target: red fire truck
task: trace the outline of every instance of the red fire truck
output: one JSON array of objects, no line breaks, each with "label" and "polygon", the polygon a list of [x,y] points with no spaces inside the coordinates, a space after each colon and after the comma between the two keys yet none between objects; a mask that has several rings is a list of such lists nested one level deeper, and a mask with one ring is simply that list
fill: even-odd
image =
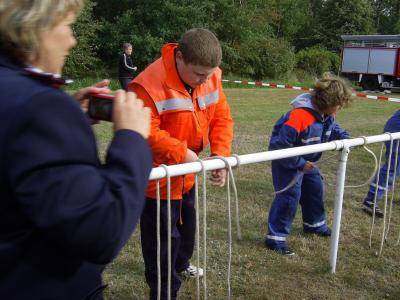
[{"label": "red fire truck", "polygon": [[342,53],[341,74],[345,77],[352,81],[358,82],[364,90],[389,90],[395,88],[400,88],[400,34],[398,35],[343,35],[340,37],[344,40],[344,45]]}]

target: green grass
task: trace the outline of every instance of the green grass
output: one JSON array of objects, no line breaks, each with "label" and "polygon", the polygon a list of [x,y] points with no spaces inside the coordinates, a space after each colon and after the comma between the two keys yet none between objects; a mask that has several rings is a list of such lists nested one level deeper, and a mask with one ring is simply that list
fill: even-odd
[{"label": "green grass", "polygon": [[[378,219],[371,250],[368,245],[370,224],[370,218],[361,212],[360,204],[367,191],[367,187],[356,189],[345,189],[341,231],[336,274],[329,273],[329,239],[306,236],[301,231],[301,212],[299,208],[289,240],[289,245],[296,251],[296,256],[292,258],[283,257],[264,248],[263,244],[269,207],[273,199],[273,192],[269,162],[241,166],[235,173],[241,211],[242,241],[237,241],[234,237],[232,267],[232,299],[400,299],[400,246],[395,245],[400,228],[400,214],[399,197],[395,198],[394,211],[389,239],[385,244],[382,257],[377,257],[375,253],[379,246],[382,221]],[[285,112],[290,109],[289,102],[301,92],[290,90],[259,88],[261,89],[226,89],[235,123],[235,132],[233,144],[233,153],[243,154],[266,151],[270,134],[275,121]],[[227,242],[226,190],[208,186],[208,267],[207,271],[208,277],[209,299],[226,299]],[[109,286],[105,295],[106,299],[146,299],[148,291],[144,279],[144,267],[140,247],[139,230],[138,229],[117,258],[105,271],[104,280]],[[338,116],[339,123],[355,136],[381,134],[385,122],[399,106],[395,103],[377,101],[360,98],[355,100],[353,106],[340,112]],[[372,158],[361,148],[352,150],[348,167],[346,184],[353,185],[362,183],[369,177],[373,169]],[[326,181],[326,205],[329,225],[332,225],[336,162],[335,158],[329,158],[318,165]],[[109,124],[103,123],[95,126],[100,150],[103,156],[113,130]],[[186,281],[180,290],[180,299],[196,299],[196,281]],[[374,145],[370,147],[378,154],[381,145]],[[326,158],[335,153],[329,152],[322,156]],[[237,230],[233,227],[234,235]]]},{"label": "green grass", "polygon": [[65,88],[66,90],[70,91],[74,91],[78,89],[86,87],[91,86],[103,80],[104,79],[109,79],[110,81],[110,86],[109,86],[111,90],[116,90],[121,88],[119,82],[117,78],[108,77],[106,76],[107,77],[87,78],[75,80]]}]

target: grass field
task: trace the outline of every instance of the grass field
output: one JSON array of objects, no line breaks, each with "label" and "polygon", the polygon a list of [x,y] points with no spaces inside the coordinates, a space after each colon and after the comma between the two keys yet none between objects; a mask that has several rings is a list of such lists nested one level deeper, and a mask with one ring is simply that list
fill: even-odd
[{"label": "grass field", "polygon": [[[389,239],[385,246],[381,258],[375,254],[379,247],[382,221],[378,219],[371,250],[368,245],[370,224],[370,218],[361,212],[360,204],[368,188],[346,189],[345,193],[338,258],[337,273],[333,275],[329,271],[329,239],[306,236],[301,231],[301,213],[299,208],[289,240],[289,245],[296,251],[296,256],[291,258],[283,257],[264,248],[263,244],[266,228],[266,220],[269,208],[273,199],[270,169],[270,162],[240,167],[235,173],[241,211],[242,241],[237,241],[234,237],[232,267],[232,299],[400,299],[400,246],[395,245],[400,229],[400,219],[399,192],[395,198],[394,211]],[[250,89],[226,89],[235,123],[235,132],[232,153],[243,154],[266,151],[270,134],[275,121],[290,108],[288,103],[300,92],[291,90],[254,88]],[[208,186],[208,266],[207,270],[209,299],[226,299],[227,292],[226,273],[228,260],[226,202],[226,190]],[[140,247],[139,233],[137,229],[134,235],[116,260],[106,270],[104,278],[108,288],[105,295],[106,299],[146,299],[148,291],[144,279],[144,267]],[[363,99],[355,99],[353,106],[340,112],[338,116],[339,123],[355,137],[363,135],[381,134],[385,122],[400,104]],[[362,148],[352,150],[348,167],[346,184],[360,184],[368,178],[373,170],[372,159]],[[336,158],[328,158],[335,153],[330,152],[323,155],[327,160],[318,165],[326,181],[326,201],[328,224],[332,224]],[[96,125],[99,147],[103,155],[110,140],[111,128],[107,123]],[[186,281],[181,288],[179,299],[196,299],[196,281]],[[375,145],[371,147],[378,154],[381,145]]]}]

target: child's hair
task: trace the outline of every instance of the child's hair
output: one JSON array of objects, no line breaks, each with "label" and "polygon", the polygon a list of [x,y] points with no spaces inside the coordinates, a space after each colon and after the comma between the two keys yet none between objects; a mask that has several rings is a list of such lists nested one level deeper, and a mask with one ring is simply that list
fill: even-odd
[{"label": "child's hair", "polygon": [[329,73],[325,73],[322,78],[318,79],[311,93],[312,97],[311,100],[314,106],[319,110],[323,112],[329,108],[337,106],[342,107],[346,107],[350,105],[352,100],[351,95],[352,95],[351,90],[348,86],[343,79]]}]

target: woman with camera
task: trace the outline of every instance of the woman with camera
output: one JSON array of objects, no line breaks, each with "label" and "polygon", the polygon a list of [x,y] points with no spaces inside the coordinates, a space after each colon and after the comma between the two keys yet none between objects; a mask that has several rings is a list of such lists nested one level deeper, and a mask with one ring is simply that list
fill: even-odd
[{"label": "woman with camera", "polygon": [[107,81],[100,82],[97,87],[91,87],[80,90],[72,97],[58,88],[65,82],[60,75],[68,53],[76,43],[71,28],[83,5],[84,0],[11,0],[0,2],[0,270],[0,299],[102,299],[103,285],[101,275],[105,265],[115,258],[132,233],[141,213],[145,199],[145,189],[151,168],[151,154],[146,140],[149,135],[150,112],[133,93],[118,91],[113,104],[114,135],[110,144],[104,165],[100,162],[94,134],[89,121],[81,108],[87,105],[86,97],[90,93],[108,93]]}]

